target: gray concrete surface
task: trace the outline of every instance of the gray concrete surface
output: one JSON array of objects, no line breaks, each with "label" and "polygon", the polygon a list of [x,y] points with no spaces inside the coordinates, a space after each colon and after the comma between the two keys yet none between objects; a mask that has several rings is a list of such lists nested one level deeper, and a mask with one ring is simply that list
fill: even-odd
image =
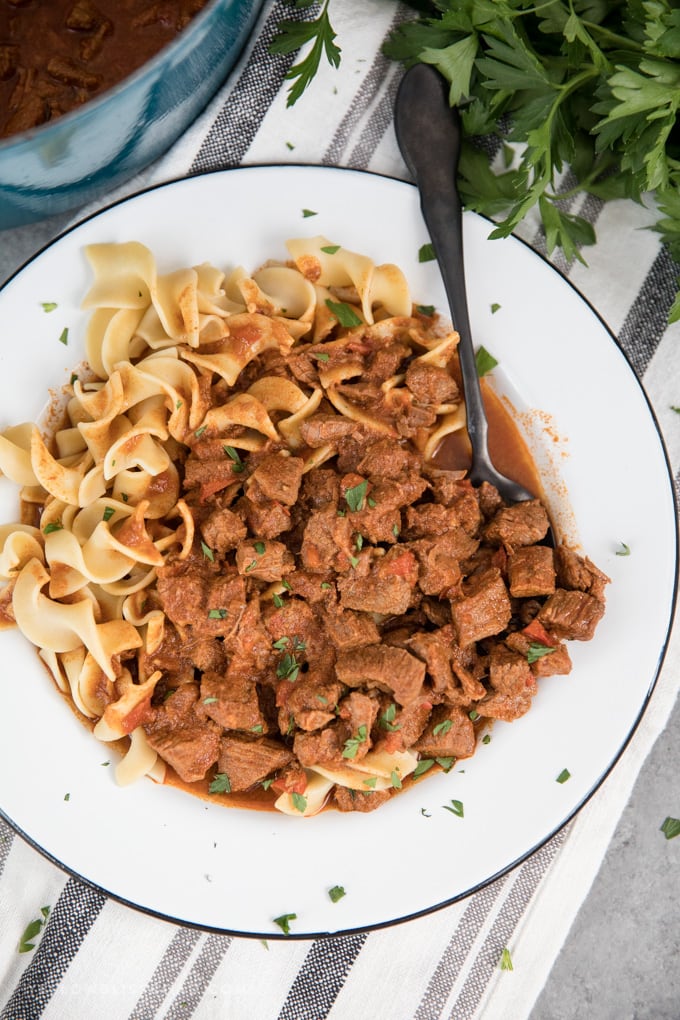
[{"label": "gray concrete surface", "polygon": [[[668,815],[680,818],[680,701],[642,770],[595,881],[529,1020],[680,1020],[680,837],[667,841],[658,828]],[[0,284],[61,230],[69,217],[63,217],[0,234]],[[513,1016],[509,1003],[508,1020],[525,1020]]]}]

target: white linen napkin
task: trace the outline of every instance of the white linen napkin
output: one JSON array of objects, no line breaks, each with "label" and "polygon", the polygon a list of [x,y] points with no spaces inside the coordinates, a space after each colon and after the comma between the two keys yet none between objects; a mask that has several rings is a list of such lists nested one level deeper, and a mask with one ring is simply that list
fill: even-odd
[{"label": "white linen napkin", "polygon": [[[370,1017],[380,1020],[497,1020],[521,1020],[528,1017],[598,869],[643,762],[666,723],[677,694],[680,675],[680,641],[673,639],[651,703],[621,760],[593,798],[567,827],[509,874],[456,905],[388,929],[314,941],[268,941],[222,936],[169,924],[111,900],[63,873],[5,826],[0,824],[0,1018],[4,1019],[89,1020],[94,1016],[153,1020],[232,1018],[254,1020],[343,1020]],[[353,166],[408,180],[392,129],[392,107],[401,69],[381,55],[380,46],[391,26],[409,14],[401,5],[383,0],[344,0],[331,6],[344,58],[338,71],[325,67],[301,101],[287,109],[285,73],[292,59],[270,55],[268,47],[279,21],[293,12],[282,0],[267,0],[253,36],[233,74],[199,120],[161,161],[117,192],[124,196],[146,185],[213,168],[286,162]],[[626,203],[588,203],[579,211],[597,223],[598,243],[588,254],[589,266],[561,266],[618,336],[648,392],[665,436],[675,478],[680,466],[680,432],[672,406],[680,401],[672,380],[680,378],[680,326],[665,326],[675,284],[675,270],[654,233],[640,229],[652,221],[651,209]],[[17,953],[20,934],[45,904],[52,910],[31,954]],[[527,224],[523,236],[538,249],[544,244],[539,230]],[[504,948],[509,948],[514,969],[500,969]]]}]

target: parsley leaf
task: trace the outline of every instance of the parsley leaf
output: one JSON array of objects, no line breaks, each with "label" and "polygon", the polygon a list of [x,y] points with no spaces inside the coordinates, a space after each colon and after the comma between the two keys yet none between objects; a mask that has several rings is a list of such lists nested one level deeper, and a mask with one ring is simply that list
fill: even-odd
[{"label": "parsley leaf", "polygon": [[348,759],[353,759],[356,757],[360,744],[366,742],[368,734],[366,725],[362,725],[358,728],[356,736],[348,738],[345,742],[342,757]]},{"label": "parsley leaf", "polygon": [[329,889],[328,892],[329,897],[333,903],[337,902],[347,894],[343,886],[337,885]]},{"label": "parsley leaf", "polygon": [[341,326],[347,328],[352,328],[362,325],[362,320],[350,305],[344,302],[335,302],[327,298],[325,304],[336,318]]},{"label": "parsley leaf", "polygon": [[297,914],[293,913],[287,913],[273,919],[274,923],[279,926],[284,934],[290,934],[290,922],[297,919]]},{"label": "parsley leaf", "polygon": [[226,773],[217,773],[210,784],[209,789],[209,793],[231,793],[231,786],[229,778]]},{"label": "parsley leaf", "polygon": [[47,922],[51,908],[48,906],[43,906],[40,911],[41,916],[30,922],[25,929],[20,938],[17,951],[21,954],[32,951],[35,947],[34,940],[44,927]]},{"label": "parsley leaf", "polygon": [[660,829],[664,834],[667,840],[677,837],[680,833],[680,819],[674,818],[669,816],[664,821],[660,828]]},{"label": "parsley leaf", "polygon": [[368,483],[367,479],[354,486],[349,488],[344,492],[344,496],[351,512],[358,512],[363,509],[367,491]]},{"label": "parsley leaf", "polygon": [[488,352],[484,346],[480,346],[476,351],[475,360],[477,371],[477,375],[481,378],[498,365],[498,361]]},{"label": "parsley leaf", "polygon": [[544,645],[539,642],[532,641],[529,646],[526,657],[529,664],[536,662],[539,659],[556,651],[555,646],[548,646]]},{"label": "parsley leaf", "polygon": [[[312,44],[305,56],[291,67],[285,79],[293,82],[289,89],[287,106],[292,106],[302,95],[318,71],[323,55],[332,67],[337,68],[340,64],[341,50],[335,43],[336,34],[331,25],[328,11],[330,0],[325,0],[319,16],[315,19],[307,21],[284,20],[279,23],[277,33],[270,45],[270,52],[275,55],[293,53],[308,43]],[[301,8],[310,6],[309,0],[297,0],[296,7]]]}]

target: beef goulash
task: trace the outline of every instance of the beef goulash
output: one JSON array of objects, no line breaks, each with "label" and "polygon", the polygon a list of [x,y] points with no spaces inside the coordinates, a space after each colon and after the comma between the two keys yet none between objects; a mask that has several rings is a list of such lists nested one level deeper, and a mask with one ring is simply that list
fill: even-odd
[{"label": "beef goulash", "polygon": [[0,138],[22,132],[57,118],[108,90],[139,68],[177,36],[206,4],[207,0],[40,0],[0,0]]},{"label": "beef goulash", "polygon": [[456,381],[456,333],[429,308],[414,305],[402,272],[319,238],[288,241],[289,261],[225,274],[208,263],[160,275],[153,254],[137,242],[87,248],[95,279],[83,305],[92,311],[86,342],[90,375],[71,380],[64,424],[49,447],[38,428],[28,422],[0,433],[0,469],[21,486],[24,524],[0,527],[1,613],[37,646],[58,687],[99,739],[120,747],[119,783],[145,775],[241,806],[271,806],[299,817],[333,806],[342,811],[372,811],[425,772],[438,772],[473,754],[491,720],[515,721],[529,711],[539,681],[571,670],[568,641],[590,641],[604,612],[607,578],[593,563],[566,545],[546,545],[549,517],[539,498],[508,506],[489,483],[473,488],[464,469],[451,469],[441,451],[465,435],[465,411]]}]

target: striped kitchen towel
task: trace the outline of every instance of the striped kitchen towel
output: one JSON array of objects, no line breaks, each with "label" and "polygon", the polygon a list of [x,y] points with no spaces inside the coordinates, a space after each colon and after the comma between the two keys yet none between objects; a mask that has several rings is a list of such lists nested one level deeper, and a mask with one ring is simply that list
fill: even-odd
[{"label": "striped kitchen towel", "polygon": [[[259,940],[215,934],[167,923],[107,898],[46,861],[7,826],[0,823],[0,1020],[119,1020],[224,1020],[352,1020],[369,1017],[373,1020],[521,1020],[528,1017],[599,866],[646,755],[666,723],[678,689],[680,646],[673,642],[651,703],[618,767],[575,819],[519,867],[458,904],[387,929],[315,940]],[[381,45],[390,28],[409,15],[408,9],[390,0],[341,0],[333,6],[333,19],[344,54],[339,71],[324,67],[302,100],[288,109],[286,75],[293,57],[270,55],[269,46],[282,17],[311,17],[309,9],[294,10],[282,0],[266,0],[256,30],[235,71],[202,117],[160,162],[121,190],[122,195],[156,182],[223,167],[293,162],[351,167],[409,179],[393,135],[392,110],[401,69],[382,56]],[[676,482],[680,465],[680,418],[671,408],[680,401],[672,379],[680,379],[680,326],[666,326],[678,270],[651,230],[653,210],[630,203],[585,201],[578,211],[597,226],[598,243],[588,254],[588,267],[555,261],[607,321],[646,387],[665,437]],[[29,921],[40,921],[32,952],[17,953],[17,945]],[[523,238],[541,251],[545,242],[536,224],[523,225]],[[512,971],[499,966],[506,947],[514,964]]]}]

